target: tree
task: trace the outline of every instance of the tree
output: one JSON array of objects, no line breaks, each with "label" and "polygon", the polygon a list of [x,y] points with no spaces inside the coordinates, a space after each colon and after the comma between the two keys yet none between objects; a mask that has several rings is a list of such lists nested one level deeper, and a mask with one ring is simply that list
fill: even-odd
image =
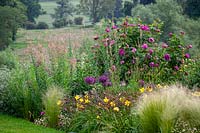
[{"label": "tree", "polygon": [[200,0],[187,0],[186,2],[186,6],[184,10],[185,13],[190,17],[196,19],[200,17]]},{"label": "tree", "polygon": [[147,5],[148,4],[155,3],[157,1],[155,0],[140,0],[140,4]]},{"label": "tree", "polygon": [[1,13],[0,18],[0,50],[4,49],[9,45],[10,41],[15,39],[15,36],[17,32],[17,30],[25,20],[25,16],[23,15],[19,9],[7,6],[0,6],[0,15]]},{"label": "tree", "polygon": [[105,17],[107,17],[113,13],[115,8],[115,0],[80,0],[80,2],[77,7],[79,9],[79,13],[82,12],[84,13],[82,14],[88,15],[92,21],[94,23],[98,22],[101,19]]},{"label": "tree", "polygon": [[40,15],[44,13],[42,9],[40,3],[39,5],[39,0],[19,0],[26,6],[27,10],[26,12],[28,20],[28,21],[33,22],[35,22],[35,18],[36,18]]},{"label": "tree", "polygon": [[122,7],[123,9],[122,0],[116,0],[115,4],[114,17],[118,18],[123,16],[123,12],[121,11],[123,10]]},{"label": "tree", "polygon": [[[56,13],[52,14],[52,18],[54,18],[55,19],[54,24],[55,27],[61,27],[66,26],[68,20],[70,16],[73,16],[74,8],[74,7],[70,2],[69,0],[60,0],[56,2],[58,5],[56,9],[55,8],[55,12]],[[59,26],[55,26],[56,24],[61,25]]]},{"label": "tree", "polygon": [[134,6],[132,2],[126,1],[125,0],[124,7],[123,11],[126,17],[127,16],[131,16],[131,11]]}]

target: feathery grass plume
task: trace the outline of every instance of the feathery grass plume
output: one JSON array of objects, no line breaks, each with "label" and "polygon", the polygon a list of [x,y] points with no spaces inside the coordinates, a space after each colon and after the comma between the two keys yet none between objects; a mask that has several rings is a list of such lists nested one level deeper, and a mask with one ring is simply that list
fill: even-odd
[{"label": "feathery grass plume", "polygon": [[53,86],[49,88],[46,93],[43,97],[43,101],[45,108],[45,113],[47,117],[48,121],[48,126],[52,127],[56,127],[58,123],[59,117],[58,117],[60,113],[60,105],[62,104],[61,100],[63,97],[63,93],[60,88],[56,86]]},{"label": "feathery grass plume", "polygon": [[[153,132],[151,133],[158,132],[167,133],[171,132],[179,116],[183,115],[183,111],[187,112],[183,110],[188,110],[187,113],[189,116],[193,116],[193,112],[197,112],[199,111],[195,107],[191,108],[191,107],[195,105],[191,104],[187,104],[188,108],[184,105],[190,101],[190,94],[186,92],[186,89],[180,86],[173,85],[163,90],[149,94],[150,95],[145,95],[141,101],[138,106],[138,113],[140,117],[143,130],[144,133],[146,133]],[[190,108],[190,112],[189,111]]]}]

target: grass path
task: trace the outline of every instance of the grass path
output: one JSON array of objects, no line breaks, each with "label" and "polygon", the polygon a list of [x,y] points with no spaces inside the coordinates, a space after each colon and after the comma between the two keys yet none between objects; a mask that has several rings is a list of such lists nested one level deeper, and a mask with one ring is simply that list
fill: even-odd
[{"label": "grass path", "polygon": [[63,133],[63,132],[55,130],[56,129],[47,128],[40,126],[35,125],[32,123],[22,119],[11,117],[6,115],[0,114],[0,133]]}]

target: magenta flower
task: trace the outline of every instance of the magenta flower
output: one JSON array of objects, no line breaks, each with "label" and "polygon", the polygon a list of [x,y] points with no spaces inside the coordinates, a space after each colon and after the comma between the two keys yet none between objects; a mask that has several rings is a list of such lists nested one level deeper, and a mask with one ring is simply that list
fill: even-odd
[{"label": "magenta flower", "polygon": [[172,37],[173,33],[171,32],[170,31],[169,36]]},{"label": "magenta flower", "polygon": [[122,48],[119,49],[119,54],[120,56],[124,56],[125,54],[125,50]]},{"label": "magenta flower", "polygon": [[191,48],[194,47],[190,44],[190,45],[186,47],[189,49]]},{"label": "magenta flower", "polygon": [[154,37],[153,39],[152,37],[147,40],[152,43],[155,42]]},{"label": "magenta flower", "polygon": [[154,50],[153,52],[153,49],[149,49],[149,53],[150,55],[153,54]]},{"label": "magenta flower", "polygon": [[138,50],[136,48],[132,48],[132,52],[134,53]]},{"label": "magenta flower", "polygon": [[148,47],[148,45],[146,44],[144,44],[141,46],[143,49],[147,49]]},{"label": "magenta flower", "polygon": [[179,69],[179,67],[178,66],[174,66],[174,68],[177,72]]},{"label": "magenta flower", "polygon": [[111,40],[110,43],[111,47],[115,42],[115,40]]},{"label": "magenta flower", "polygon": [[112,29],[117,29],[118,28],[115,24],[114,26],[113,24]]},{"label": "magenta flower", "polygon": [[185,56],[185,58],[190,58],[190,54],[188,53],[186,53]]},{"label": "magenta flower", "polygon": [[40,113],[41,116],[45,115],[45,112],[43,111],[41,112]]},{"label": "magenta flower", "polygon": [[165,43],[163,43],[162,46],[162,48],[167,48],[169,46]]},{"label": "magenta flower", "polygon": [[164,57],[165,60],[168,61],[170,60],[170,54],[165,54]]},{"label": "magenta flower", "polygon": [[93,77],[89,76],[84,79],[85,83],[90,84],[91,85],[96,83],[96,79]]},{"label": "magenta flower", "polygon": [[149,65],[150,67],[154,67],[155,66],[154,62],[150,62]]},{"label": "magenta flower", "polygon": [[149,27],[147,25],[143,25],[139,27],[141,28],[140,29],[144,31],[149,31]]},{"label": "magenta flower", "polygon": [[103,75],[99,77],[99,81],[100,83],[104,83],[108,81],[109,80],[108,76],[104,75]]},{"label": "magenta flower", "polygon": [[108,26],[105,30],[107,33],[111,31],[109,27]]}]

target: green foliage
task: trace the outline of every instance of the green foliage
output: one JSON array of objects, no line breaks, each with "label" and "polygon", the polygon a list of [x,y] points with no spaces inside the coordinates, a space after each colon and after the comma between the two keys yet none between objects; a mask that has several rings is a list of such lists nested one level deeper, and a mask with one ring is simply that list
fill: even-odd
[{"label": "green foliage", "polygon": [[60,0],[56,2],[58,5],[56,9],[55,7],[55,14],[52,14],[52,18],[56,19],[55,20],[53,23],[54,26],[58,28],[66,26],[68,24],[69,18],[70,16],[74,16],[71,14],[74,12],[74,8],[70,1],[68,0]]},{"label": "green foliage", "polygon": [[11,40],[15,40],[17,30],[21,25],[24,22],[25,18],[23,13],[22,15],[22,13],[19,9],[10,7],[8,6],[3,6],[5,7],[0,6],[0,15],[1,13],[0,18],[0,50],[4,49],[8,46],[11,41]]},{"label": "green foliage", "polygon": [[131,11],[134,6],[132,2],[128,1],[125,1],[123,11],[125,16],[131,16]]},{"label": "green foliage", "polygon": [[[182,121],[188,122],[191,128],[196,128],[198,131],[199,125],[199,119],[196,117],[199,117],[198,113],[200,104],[198,103],[200,99],[195,99],[197,98],[191,96],[191,91],[190,93],[186,93],[185,88],[178,86],[171,86],[167,88],[168,90],[159,91],[152,94],[147,95],[143,97],[143,101],[139,102],[138,109],[139,116],[141,121],[141,125],[144,133],[155,132],[160,132],[167,133],[172,132],[176,127],[175,126],[177,122],[179,119],[177,118],[181,118]],[[186,130],[183,126],[182,129]]]},{"label": "green foliage", "polygon": [[28,30],[32,30],[37,28],[37,25],[35,23],[27,21],[25,24],[24,24],[26,29]]},{"label": "green foliage", "polygon": [[53,127],[55,128],[57,126],[59,118],[58,117],[60,113],[60,105],[61,99],[62,99],[64,94],[63,93],[59,87],[53,86],[49,88],[48,89],[44,96],[43,97],[43,101],[45,109],[45,115],[47,116],[48,124],[49,127]]},{"label": "green foliage", "polygon": [[9,69],[12,69],[16,67],[17,63],[15,55],[11,52],[13,51],[9,49],[5,49],[7,50],[0,52],[0,68],[5,67]]},{"label": "green foliage", "polygon": [[82,25],[83,23],[83,17],[77,17],[75,18],[74,19],[74,24],[78,25]]},{"label": "green foliage", "polygon": [[155,0],[140,0],[140,4],[147,5],[148,4],[155,3],[157,1]]},{"label": "green foliage", "polygon": [[80,0],[79,6],[78,4],[77,7],[79,11],[79,13],[82,13],[89,16],[93,23],[94,23],[98,22],[101,19],[105,17],[108,17],[110,14],[112,17],[112,12],[114,11],[115,7],[115,0]]},{"label": "green foliage", "polygon": [[189,17],[196,19],[200,17],[200,1],[198,0],[187,0],[185,4],[186,4],[186,8],[185,6],[184,11]]},{"label": "green foliage", "polygon": [[35,17],[36,19],[39,15],[43,14],[41,7],[39,3],[39,0],[19,0],[26,6],[27,10],[26,12],[28,20],[28,21],[33,22],[35,22]]},{"label": "green foliage", "polygon": [[47,23],[43,22],[38,22],[37,27],[37,29],[48,29],[49,27]]}]

